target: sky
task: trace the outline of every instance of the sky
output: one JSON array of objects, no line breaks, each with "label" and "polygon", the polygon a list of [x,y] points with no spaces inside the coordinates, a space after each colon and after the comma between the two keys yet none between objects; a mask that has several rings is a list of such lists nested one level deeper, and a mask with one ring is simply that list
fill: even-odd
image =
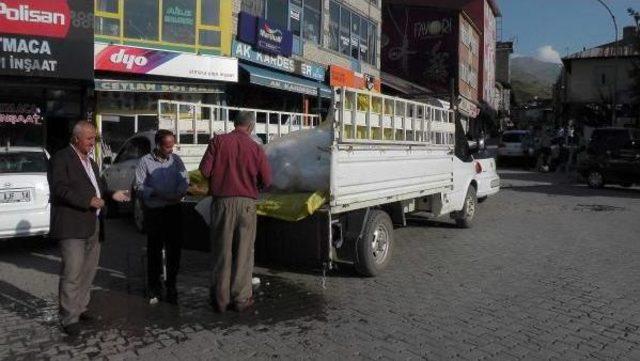
[{"label": "sky", "polygon": [[[502,12],[502,41],[515,40],[514,56],[532,56],[544,61],[553,62],[560,62],[560,57],[587,48],[613,41],[615,37],[613,22],[607,10],[596,0],[497,0]],[[633,24],[633,19],[627,14],[627,9],[631,7],[640,12],[640,0],[604,0],[611,8],[617,20],[620,34],[622,38],[622,28]]]}]

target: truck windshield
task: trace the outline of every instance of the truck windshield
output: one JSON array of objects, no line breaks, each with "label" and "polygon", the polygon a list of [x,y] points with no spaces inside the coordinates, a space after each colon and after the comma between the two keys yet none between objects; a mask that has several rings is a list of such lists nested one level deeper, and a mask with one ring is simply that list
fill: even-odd
[{"label": "truck windshield", "polygon": [[16,152],[0,153],[0,174],[9,173],[47,173],[47,160],[45,154],[42,152],[37,152],[34,151],[30,152]]}]

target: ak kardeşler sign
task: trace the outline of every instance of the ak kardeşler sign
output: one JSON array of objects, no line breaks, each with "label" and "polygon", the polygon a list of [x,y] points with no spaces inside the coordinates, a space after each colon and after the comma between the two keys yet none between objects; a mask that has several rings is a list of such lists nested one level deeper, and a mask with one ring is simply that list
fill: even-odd
[{"label": "ak karde\u015fler sign", "polygon": [[293,59],[278,55],[273,55],[261,52],[255,51],[251,45],[238,41],[234,40],[232,44],[232,56],[254,63],[282,71],[295,74],[318,81],[324,81],[326,73],[325,67],[321,65],[298,61]]},{"label": "ak karde\u015fler sign", "polygon": [[238,59],[218,56],[207,56],[134,47],[96,43],[95,48],[94,62],[95,70],[124,73],[144,74],[217,81],[238,82]]},{"label": "ak karde\u015fler sign", "polygon": [[91,59],[93,44],[93,2],[84,0],[0,0],[0,75],[14,75],[74,79],[93,79],[93,65]]},{"label": "ak karde\u015fler sign", "polygon": [[265,19],[256,17],[244,12],[240,12],[238,16],[239,22],[238,40],[255,46],[258,50],[272,54],[281,55],[286,57],[290,57],[292,53],[293,43],[293,33],[284,28],[269,22]]}]

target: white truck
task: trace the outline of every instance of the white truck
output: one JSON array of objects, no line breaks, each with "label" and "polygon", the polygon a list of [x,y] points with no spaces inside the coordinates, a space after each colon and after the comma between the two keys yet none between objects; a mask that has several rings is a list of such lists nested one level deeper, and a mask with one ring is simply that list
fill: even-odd
[{"label": "white truck", "polygon": [[[493,159],[473,160],[464,132],[453,111],[444,107],[348,88],[335,88],[333,102],[334,106],[327,118],[333,124],[333,137],[330,149],[330,182],[328,202],[312,215],[298,222],[288,222],[260,216],[256,246],[256,257],[275,262],[314,264],[330,268],[336,263],[351,263],[361,275],[373,276],[381,272],[389,263],[394,247],[393,225],[406,225],[407,214],[430,217],[449,214],[460,227],[470,227],[476,214],[478,199],[494,194],[500,189]],[[214,105],[159,101],[159,127],[174,130],[178,139],[177,151],[191,170],[197,167],[211,134],[232,130],[232,113],[245,109]],[[318,116],[251,109],[259,120],[255,131],[265,142],[292,131],[318,126]]]}]

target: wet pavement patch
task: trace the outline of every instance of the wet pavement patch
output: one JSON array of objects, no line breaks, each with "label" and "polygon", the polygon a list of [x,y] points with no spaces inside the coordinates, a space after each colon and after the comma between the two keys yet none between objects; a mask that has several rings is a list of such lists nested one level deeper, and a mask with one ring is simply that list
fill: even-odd
[{"label": "wet pavement patch", "polygon": [[604,212],[623,211],[626,209],[623,207],[611,206],[607,205],[591,204],[579,204],[574,207],[574,211],[581,211]]}]

